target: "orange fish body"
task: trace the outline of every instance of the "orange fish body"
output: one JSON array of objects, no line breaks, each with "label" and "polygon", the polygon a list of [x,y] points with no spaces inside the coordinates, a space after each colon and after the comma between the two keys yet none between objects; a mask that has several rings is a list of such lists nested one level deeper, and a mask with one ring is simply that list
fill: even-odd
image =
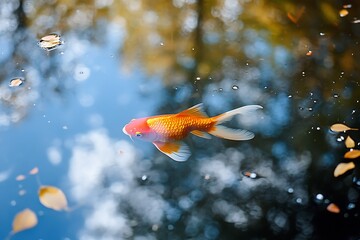
[{"label": "orange fish body", "polygon": [[231,119],[235,115],[248,113],[247,112],[262,108],[260,105],[250,105],[232,110],[214,117],[209,117],[202,111],[202,104],[198,104],[188,109],[176,114],[161,115],[137,119],[134,119],[124,126],[123,132],[133,138],[142,139],[140,140],[151,142],[162,152],[177,161],[186,161],[191,154],[189,148],[182,140],[190,133],[203,138],[211,138],[210,134],[219,137],[232,140],[248,140],[254,137],[254,134],[246,130],[232,129],[219,125],[220,124]]}]

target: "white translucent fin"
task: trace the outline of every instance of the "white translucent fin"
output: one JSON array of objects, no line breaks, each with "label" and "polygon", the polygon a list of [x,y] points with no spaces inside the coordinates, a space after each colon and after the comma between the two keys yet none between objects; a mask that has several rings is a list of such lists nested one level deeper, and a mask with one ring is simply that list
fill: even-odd
[{"label": "white translucent fin", "polygon": [[218,137],[231,140],[248,140],[254,138],[254,133],[251,132],[246,130],[238,129],[233,129],[223,126],[215,126],[213,131],[208,132],[211,134]]},{"label": "white translucent fin", "polygon": [[192,132],[191,130],[191,134],[196,135],[196,136],[208,139],[211,139],[211,137],[208,133],[197,130],[193,130]]},{"label": "white translucent fin", "polygon": [[185,161],[190,157],[191,153],[189,148],[184,142],[178,141],[176,142],[153,142],[153,143],[160,151],[168,156],[174,160],[180,162]]},{"label": "white translucent fin", "polygon": [[224,122],[228,121],[234,116],[240,114],[246,114],[250,112],[254,111],[258,109],[262,109],[263,107],[259,105],[247,105],[224,113],[219,115],[215,117],[213,117],[217,122],[217,124],[220,124]]}]

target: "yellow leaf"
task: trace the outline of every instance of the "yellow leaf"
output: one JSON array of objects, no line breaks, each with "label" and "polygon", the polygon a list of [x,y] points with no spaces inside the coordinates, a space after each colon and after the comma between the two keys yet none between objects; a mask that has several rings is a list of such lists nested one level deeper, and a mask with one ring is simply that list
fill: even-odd
[{"label": "yellow leaf", "polygon": [[348,130],[357,130],[359,129],[351,128],[343,124],[337,123],[339,124],[333,124],[330,128],[332,131],[337,132],[344,132]]},{"label": "yellow leaf", "polygon": [[339,12],[340,17],[344,17],[348,15],[349,14],[348,10],[344,9],[341,9]]},{"label": "yellow leaf", "polygon": [[25,209],[17,214],[14,219],[13,222],[12,228],[12,232],[15,233],[31,228],[37,225],[38,222],[36,214],[31,210],[29,209]]},{"label": "yellow leaf", "polygon": [[345,153],[344,158],[348,158],[353,159],[359,157],[360,157],[360,150],[355,150],[357,149],[353,150],[352,150]]},{"label": "yellow leaf", "polygon": [[348,162],[350,163],[342,163],[338,164],[334,171],[334,176],[337,177],[354,168],[355,168],[355,164],[352,162]]},{"label": "yellow leaf", "polygon": [[355,147],[355,143],[353,139],[349,136],[348,136],[345,141],[345,146],[348,148],[354,148]]},{"label": "yellow leaf", "polygon": [[335,213],[340,213],[340,209],[336,204],[332,203],[331,203],[327,206],[327,210],[330,212]]},{"label": "yellow leaf", "polygon": [[29,173],[30,175],[34,175],[38,173],[39,171],[38,167],[35,167],[29,171]]},{"label": "yellow leaf", "polygon": [[57,211],[66,210],[68,210],[67,201],[67,199],[64,193],[58,188],[51,186],[41,186],[39,190],[39,197],[40,201],[44,206]]}]

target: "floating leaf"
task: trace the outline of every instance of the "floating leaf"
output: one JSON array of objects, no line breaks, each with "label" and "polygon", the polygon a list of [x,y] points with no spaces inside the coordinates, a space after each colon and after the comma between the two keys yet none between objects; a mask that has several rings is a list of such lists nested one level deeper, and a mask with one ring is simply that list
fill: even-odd
[{"label": "floating leaf", "polygon": [[354,148],[355,146],[355,141],[349,136],[348,136],[345,141],[345,146],[348,148]]},{"label": "floating leaf", "polygon": [[334,176],[337,177],[341,175],[354,168],[355,168],[355,164],[352,162],[348,162],[350,163],[342,163],[338,164],[334,171]]},{"label": "floating leaf", "polygon": [[66,210],[68,210],[67,201],[65,194],[58,188],[51,186],[41,186],[39,190],[39,197],[40,201],[44,206],[57,211]]},{"label": "floating leaf", "polygon": [[297,12],[295,16],[292,13],[288,12],[287,14],[287,18],[288,16],[289,20],[296,24],[299,20],[303,14],[305,10],[305,8],[303,5]]},{"label": "floating leaf", "polygon": [[10,80],[9,85],[11,87],[17,87],[21,85],[24,81],[24,79],[19,77],[15,78],[14,78]]},{"label": "floating leaf", "polygon": [[327,210],[330,212],[335,213],[340,213],[340,209],[336,204],[332,203],[331,203],[327,206]]},{"label": "floating leaf", "polygon": [[18,175],[16,178],[17,181],[21,181],[25,180],[26,176],[24,175]]},{"label": "floating leaf", "polygon": [[332,131],[337,132],[344,132],[348,130],[357,130],[359,129],[351,128],[343,124],[337,123],[339,124],[333,124],[330,128]]},{"label": "floating leaf", "polygon": [[351,150],[345,153],[344,158],[354,159],[355,158],[360,157],[360,150],[358,150],[354,149],[356,150]]},{"label": "floating leaf", "polygon": [[38,167],[35,167],[29,171],[29,173],[30,175],[34,175],[38,173],[39,171]]},{"label": "floating leaf", "polygon": [[344,17],[348,15],[349,14],[348,10],[344,9],[341,9],[339,12],[340,17]]},{"label": "floating leaf", "polygon": [[38,43],[39,46],[44,49],[48,51],[52,50],[56,48],[62,44],[63,44],[62,39],[61,41],[60,35],[53,33],[55,34],[50,34],[43,37],[42,37]]},{"label": "floating leaf", "polygon": [[13,222],[12,228],[12,232],[15,233],[31,228],[37,225],[38,222],[36,214],[31,210],[29,209],[25,209],[17,214],[14,219]]}]

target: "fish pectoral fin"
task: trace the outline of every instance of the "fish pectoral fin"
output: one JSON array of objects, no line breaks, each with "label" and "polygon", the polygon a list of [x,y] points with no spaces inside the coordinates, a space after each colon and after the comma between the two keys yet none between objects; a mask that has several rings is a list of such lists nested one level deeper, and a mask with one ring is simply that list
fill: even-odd
[{"label": "fish pectoral fin", "polygon": [[176,141],[174,142],[153,142],[154,145],[163,153],[167,155],[174,160],[180,162],[185,161],[189,158],[191,154],[190,149],[184,142],[180,141]]},{"label": "fish pectoral fin", "polygon": [[192,133],[191,134],[195,135],[196,136],[208,139],[211,139],[211,135],[205,132],[203,132],[198,130],[194,130],[190,132]]}]

